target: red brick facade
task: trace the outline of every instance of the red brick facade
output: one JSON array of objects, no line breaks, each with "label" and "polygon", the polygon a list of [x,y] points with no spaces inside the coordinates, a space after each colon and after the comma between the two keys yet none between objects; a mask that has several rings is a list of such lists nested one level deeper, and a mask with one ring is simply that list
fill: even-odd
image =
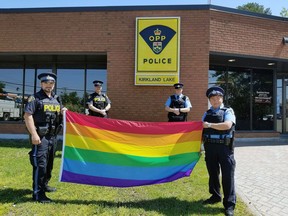
[{"label": "red brick facade", "polygon": [[208,85],[209,51],[278,58],[288,59],[288,46],[282,44],[282,36],[288,36],[288,22],[220,11],[206,9],[194,10],[117,10],[73,11],[54,12],[52,8],[50,12],[22,12],[0,13],[0,26],[2,30],[0,36],[0,53],[37,53],[41,54],[50,53],[107,53],[107,93],[112,101],[111,118],[145,121],[167,121],[167,113],[164,109],[164,104],[169,95],[175,92],[172,87],[134,86],[135,49],[135,25],[136,17],[181,17],[180,32],[180,81],[184,83],[184,94],[189,96],[193,106],[192,110],[189,114],[189,120],[200,120],[203,113],[207,108],[207,101],[205,94]]},{"label": "red brick facade", "polygon": [[232,53],[255,56],[277,58],[288,59],[288,46],[283,44],[282,41],[283,37],[288,35],[288,21],[282,21],[258,17],[247,16],[239,14],[225,13],[217,11],[211,11],[210,14],[211,17],[210,22],[210,51],[214,51],[228,53]]}]

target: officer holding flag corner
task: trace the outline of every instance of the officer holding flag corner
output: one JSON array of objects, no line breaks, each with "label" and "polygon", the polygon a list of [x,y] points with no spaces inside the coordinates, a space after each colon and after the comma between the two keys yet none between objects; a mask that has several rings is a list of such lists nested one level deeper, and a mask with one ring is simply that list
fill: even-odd
[{"label": "officer holding flag corner", "polygon": [[223,102],[224,90],[220,87],[214,86],[207,90],[206,95],[211,105],[211,108],[205,112],[202,118],[203,124],[203,131],[202,135],[204,145],[206,166],[209,174],[209,191],[212,196],[203,202],[204,205],[209,204],[213,204],[221,202],[220,183],[219,176],[221,168],[222,180],[222,184],[224,196],[223,201],[226,216],[233,216],[236,203],[236,198],[234,176],[236,163],[234,157],[234,136],[236,120],[233,109],[229,107],[224,107]]},{"label": "officer holding flag corner", "polygon": [[48,72],[39,74],[38,77],[41,83],[41,90],[28,98],[28,102],[25,107],[25,112],[24,116],[26,128],[29,132],[32,145],[32,149],[29,153],[30,157],[30,162],[33,168],[33,200],[43,203],[48,203],[53,201],[46,196],[46,192],[53,192],[57,189],[49,186],[48,183],[51,178],[52,171],[57,142],[56,135],[61,130],[62,122],[62,115],[65,110],[67,110],[62,104],[60,98],[53,92],[57,76],[53,73]]}]

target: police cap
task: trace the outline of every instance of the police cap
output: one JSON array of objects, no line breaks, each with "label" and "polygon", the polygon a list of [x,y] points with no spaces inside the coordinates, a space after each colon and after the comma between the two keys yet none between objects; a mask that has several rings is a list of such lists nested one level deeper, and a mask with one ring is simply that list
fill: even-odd
[{"label": "police cap", "polygon": [[218,95],[223,96],[225,92],[221,87],[217,86],[212,86],[214,87],[210,87],[206,92],[206,96],[209,98],[213,96],[214,96]]},{"label": "police cap", "polygon": [[102,86],[103,84],[103,82],[98,80],[94,80],[93,82],[94,86]]},{"label": "police cap", "polygon": [[47,73],[42,73],[38,75],[38,79],[42,82],[50,81],[55,82],[57,78],[56,74],[49,72],[45,72]]},{"label": "police cap", "polygon": [[184,85],[181,83],[177,83],[173,85],[175,89],[183,88]]}]

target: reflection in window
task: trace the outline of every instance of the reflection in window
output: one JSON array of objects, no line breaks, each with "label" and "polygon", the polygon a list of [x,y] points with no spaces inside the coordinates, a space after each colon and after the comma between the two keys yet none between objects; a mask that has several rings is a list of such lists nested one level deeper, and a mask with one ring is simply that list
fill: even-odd
[{"label": "reflection in window", "polygon": [[3,122],[4,121],[20,120],[22,116],[22,112],[21,110],[23,95],[22,96],[23,84],[23,69],[0,69],[1,78],[0,79],[0,118]]},{"label": "reflection in window", "polygon": [[234,68],[236,69],[229,69],[228,76],[228,84],[227,82],[228,90],[228,98],[229,104],[233,109],[235,113],[237,119],[236,130],[250,130],[250,81],[251,75],[250,71]]},{"label": "reflection in window", "polygon": [[[208,78],[209,76],[208,84],[208,88],[209,88],[213,86],[219,86],[223,88],[226,92],[225,86],[226,88],[225,74],[226,74],[225,70],[227,70],[223,67],[211,67],[211,69],[209,71]],[[208,99],[208,109],[211,105]]]},{"label": "reflection in window", "polygon": [[103,82],[102,92],[105,93],[107,92],[107,75],[106,70],[100,70],[92,69],[88,69],[87,72],[87,91],[89,95],[95,91],[93,83],[94,80],[99,80]]},{"label": "reflection in window", "polygon": [[[98,79],[104,81],[103,92],[107,92],[107,69],[107,59],[106,55],[24,55],[10,55],[8,56],[1,56],[0,67],[0,98],[2,103],[0,105],[0,121],[6,120],[23,119],[23,108],[27,101],[28,96],[33,94],[41,89],[40,81],[38,79],[38,75],[42,73],[56,71],[58,78],[55,87],[56,87],[55,91],[58,95],[62,96],[63,104],[68,107],[72,111],[84,113],[85,103],[89,93],[90,94],[94,91],[93,80]],[[3,107],[15,107],[9,111],[5,111],[5,120],[3,117]],[[85,64],[87,68],[87,77],[85,80]],[[13,113],[17,109],[19,114]],[[84,83],[86,79],[88,83]],[[95,68],[102,68],[101,70]]]},{"label": "reflection in window", "polygon": [[213,66],[211,66],[209,73],[209,87],[216,85],[221,86],[226,92],[224,100],[224,104],[233,108],[237,119],[236,130],[273,130],[273,71],[269,70],[263,70],[239,68],[228,68]]},{"label": "reflection in window", "polygon": [[84,88],[84,69],[58,69],[57,72],[57,94],[60,95],[63,103],[68,109],[75,112],[84,113],[84,99],[85,95]]},{"label": "reflection in window", "polygon": [[271,71],[263,70],[253,70],[253,100],[252,104],[253,108],[252,107],[253,113],[253,129],[256,130],[272,130],[273,128],[273,113],[274,115],[273,108],[273,74]]}]

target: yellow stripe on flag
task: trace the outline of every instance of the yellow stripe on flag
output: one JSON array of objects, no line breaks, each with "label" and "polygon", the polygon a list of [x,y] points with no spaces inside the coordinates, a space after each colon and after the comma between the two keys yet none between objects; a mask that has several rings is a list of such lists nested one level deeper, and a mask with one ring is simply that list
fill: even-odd
[{"label": "yellow stripe on flag", "polygon": [[[119,154],[128,155],[152,157],[161,157],[174,155],[193,152],[200,152],[200,141],[193,141],[174,144],[169,144],[160,146],[158,145],[153,146],[152,144],[148,146],[141,146],[138,144],[130,144],[117,142],[109,140],[93,139],[88,137],[66,134],[66,146],[83,149]],[[155,142],[152,138],[149,142]]]},{"label": "yellow stripe on flag", "polygon": [[115,137],[117,137],[117,142],[122,143],[120,142],[125,142],[126,144],[130,144],[142,146],[166,146],[167,144],[186,143],[184,142],[198,141],[200,142],[202,131],[194,131],[187,133],[181,133],[161,135],[141,134],[126,133],[106,130],[89,127],[80,125],[75,123],[71,123],[67,122],[66,125],[66,133],[72,135],[79,136],[83,136],[88,138],[108,141],[113,142],[115,141]]}]

